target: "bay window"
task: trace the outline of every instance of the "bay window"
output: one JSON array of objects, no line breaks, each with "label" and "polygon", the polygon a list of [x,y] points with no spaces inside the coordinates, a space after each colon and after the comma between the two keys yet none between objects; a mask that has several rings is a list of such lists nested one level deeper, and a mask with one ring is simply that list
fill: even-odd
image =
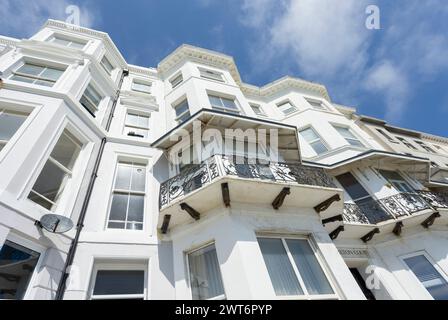
[{"label": "bay window", "polygon": [[111,205],[108,222],[108,229],[115,229],[138,230],[143,230],[144,211],[145,203],[146,179],[146,166],[132,162],[123,162],[118,163],[112,195]]},{"label": "bay window", "polygon": [[316,254],[307,239],[259,237],[258,242],[274,289],[277,296],[285,297],[312,298],[337,298],[337,297],[326,275],[317,258]]},{"label": "bay window", "polygon": [[210,300],[225,299],[225,294],[220,269],[219,263],[216,252],[215,245],[212,244],[191,252],[187,255],[188,259],[188,264],[189,274],[192,296],[193,300],[204,300],[208,299]]},{"label": "bay window", "polygon": [[64,130],[56,144],[28,196],[28,199],[49,210],[54,211],[68,182],[72,177],[74,167],[82,147],[82,143],[67,130]]},{"label": "bay window", "polygon": [[0,152],[11,139],[25,121],[27,117],[27,114],[22,113],[0,108]]},{"label": "bay window", "polygon": [[64,73],[65,69],[35,64],[26,62],[23,65],[13,72],[10,78],[12,80],[18,81],[49,87],[53,87],[62,74]]}]

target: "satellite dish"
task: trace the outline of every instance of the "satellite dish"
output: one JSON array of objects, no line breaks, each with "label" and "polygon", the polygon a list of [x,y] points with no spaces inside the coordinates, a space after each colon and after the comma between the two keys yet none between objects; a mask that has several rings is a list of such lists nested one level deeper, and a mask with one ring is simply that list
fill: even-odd
[{"label": "satellite dish", "polygon": [[48,214],[41,217],[40,221],[36,221],[36,225],[52,233],[55,233],[60,234],[65,233],[69,231],[73,228],[74,225],[72,220],[64,216],[53,214]]}]

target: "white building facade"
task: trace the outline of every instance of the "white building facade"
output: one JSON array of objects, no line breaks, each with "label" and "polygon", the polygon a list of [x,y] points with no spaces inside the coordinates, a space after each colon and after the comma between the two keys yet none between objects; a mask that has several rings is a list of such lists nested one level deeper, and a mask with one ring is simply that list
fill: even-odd
[{"label": "white building facade", "polygon": [[[243,82],[232,57],[184,44],[151,69],[128,64],[107,34],[50,20],[32,38],[21,40],[0,36],[0,299],[341,299],[448,299],[448,139],[389,125],[384,121],[357,114],[356,109],[333,103],[324,85],[286,76],[260,88]],[[36,223],[46,214],[64,216],[74,222],[74,228],[62,234],[49,232]],[[256,142],[244,135],[232,135],[229,131],[258,133]],[[261,133],[267,133],[266,139],[259,139]]]}]

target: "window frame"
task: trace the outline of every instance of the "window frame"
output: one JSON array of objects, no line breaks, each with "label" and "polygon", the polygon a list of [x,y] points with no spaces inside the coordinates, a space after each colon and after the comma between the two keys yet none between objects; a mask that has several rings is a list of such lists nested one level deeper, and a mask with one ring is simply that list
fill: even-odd
[{"label": "window frame", "polygon": [[416,281],[421,287],[428,296],[434,300],[435,300],[433,296],[431,294],[426,288],[414,272],[405,261],[406,259],[419,256],[424,256],[428,261],[435,269],[444,280],[448,283],[448,274],[441,268],[437,262],[433,260],[431,256],[424,250],[414,252],[410,253],[400,256],[399,258],[401,262],[404,266],[408,272]]},{"label": "window frame", "polygon": [[[123,134],[127,137],[134,137],[144,139],[148,140],[147,139],[149,138],[150,128],[150,124],[151,114],[149,114],[131,109],[127,109],[125,115],[125,117],[123,125]],[[144,127],[135,125],[127,124],[127,121],[130,114],[131,114],[138,117],[138,118],[143,117],[148,118],[148,127]],[[146,131],[147,136],[146,137],[142,137],[138,135],[134,135],[126,134],[126,129],[128,128],[142,130]]]},{"label": "window frame", "polygon": [[[146,232],[146,219],[148,198],[149,188],[147,180],[149,176],[148,167],[148,163],[144,163],[141,159],[128,159],[118,158],[116,161],[114,176],[109,197],[109,203],[105,225],[105,230],[115,232]],[[145,191],[139,191],[120,189],[116,189],[115,187],[118,175],[118,172],[120,164],[123,164],[132,168],[136,165],[135,167],[139,167],[143,169],[145,173]],[[133,195],[143,196],[143,204],[142,221],[135,224],[141,224],[142,228],[141,230],[131,229],[127,229],[128,219],[128,215],[130,198]],[[110,220],[110,216],[113,202],[113,198],[115,194],[127,195],[127,203],[125,216],[127,220]],[[109,225],[110,222],[117,223],[124,223],[124,228],[110,228]],[[131,175],[129,182],[131,185],[132,181],[132,170]]]},{"label": "window frame", "polygon": [[[131,84],[131,90],[135,92],[138,92],[146,94],[152,94],[152,86],[153,82],[140,79],[136,78],[133,78]],[[140,85],[145,86],[149,88],[149,91],[145,91],[140,89],[137,89],[133,86],[136,85]]]},{"label": "window frame", "polygon": [[406,139],[402,137],[399,136],[395,136],[399,142],[400,142],[409,149],[411,150],[418,151],[418,148],[411,143]]},{"label": "window frame", "polygon": [[[341,124],[331,123],[332,126],[337,132],[350,146],[355,147],[362,148],[366,148],[366,143],[348,126]],[[352,138],[348,138],[341,134],[338,128],[341,129],[347,130],[353,137]],[[355,145],[350,142],[351,141],[355,141],[359,142],[360,145]]]},{"label": "window frame", "polygon": [[27,288],[22,299],[23,300],[29,300],[31,297],[31,293],[33,288],[33,284],[35,283],[38,276],[38,270],[41,270],[42,265],[46,258],[47,253],[46,248],[34,242],[24,238],[14,233],[10,232],[6,237],[2,243],[0,244],[0,248],[8,241],[12,242],[18,245],[39,253],[40,255],[36,265],[30,277]]},{"label": "window frame", "polygon": [[[261,106],[260,104],[253,103],[249,103],[249,105],[254,113],[258,116],[266,117],[267,115],[265,111]],[[254,109],[254,108],[258,108],[260,112],[261,113],[257,113]]]},{"label": "window frame", "polygon": [[[70,48],[76,50],[84,50],[88,42],[88,40],[77,38],[75,38],[55,33],[49,37],[46,41],[52,44],[57,45],[61,47]],[[60,40],[69,42],[69,44],[67,45],[63,45],[55,42],[55,40]],[[82,48],[74,47],[71,46],[72,42],[83,46]]]},{"label": "window frame", "polygon": [[7,107],[2,107],[0,103],[0,116],[3,114],[14,114],[25,117],[25,119],[19,127],[13,134],[10,138],[9,140],[0,140],[0,146],[2,146],[0,150],[0,153],[5,150],[7,146],[10,141],[14,140],[15,137],[27,121],[30,115],[30,112],[25,112],[17,111]]},{"label": "window frame", "polygon": [[[277,107],[280,112],[286,117],[298,111],[300,111],[299,110],[295,104],[294,105],[290,99],[288,99],[283,101],[282,101],[276,104]],[[281,107],[285,105],[288,104],[293,108],[289,108],[285,110],[282,110]],[[289,109],[293,109],[291,112],[285,113],[286,110],[291,110]]]},{"label": "window frame", "polygon": [[[106,97],[98,88],[94,82],[92,81],[91,80],[85,88],[79,100],[79,102],[87,112],[95,118],[96,118],[96,115],[100,108],[101,104],[104,100]],[[87,90],[91,90],[90,89],[101,98],[97,106],[86,94]],[[89,103],[95,108],[95,111],[93,112],[86,107],[81,103],[81,101],[84,97],[87,101]]]},{"label": "window frame", "polygon": [[[327,153],[331,150],[326,142],[318,132],[312,125],[308,126],[307,126],[298,130],[298,132],[305,141],[317,155],[318,157]],[[314,140],[311,142],[310,142],[303,136],[301,132],[310,129],[317,135],[319,139]],[[325,152],[319,153],[313,148],[312,143],[318,142],[316,141],[320,141],[324,146],[327,150]]]},{"label": "window frame", "polygon": [[[257,239],[264,238],[281,240],[283,247],[285,250],[289,261],[304,294],[302,295],[277,296],[274,290],[274,299],[279,300],[339,300],[340,298],[339,290],[335,283],[336,282],[330,270],[328,265],[322,255],[312,235],[299,235],[283,234],[261,233],[256,233],[257,243],[261,255],[263,255]],[[305,240],[308,244],[313,252],[316,259],[326,279],[334,293],[330,294],[315,295],[309,294],[305,284],[288,246],[287,245],[286,240]],[[268,275],[269,278],[272,284],[272,281],[269,274]],[[262,257],[264,265],[265,264],[264,257]]]},{"label": "window frame", "polygon": [[[29,190],[26,194],[26,200],[30,202],[35,206],[53,213],[58,210],[68,186],[73,182],[74,174],[79,166],[80,160],[82,158],[82,154],[88,143],[76,133],[73,132],[70,125],[64,127],[49,150],[48,156],[41,162],[40,170],[36,170],[36,174]],[[66,174],[68,178],[61,182],[59,189],[59,196],[56,202],[53,201],[33,190],[48,161],[50,162],[59,169]],[[79,147],[79,151],[71,171],[52,157],[51,155],[63,135],[66,135],[73,143]],[[48,209],[42,206],[28,197],[32,194],[52,205],[52,209]],[[72,138],[79,139],[76,141]]]},{"label": "window frame", "polygon": [[[179,72],[174,75],[168,80],[171,86],[172,90],[176,88],[181,85],[184,81],[182,72]],[[174,80],[177,80],[180,79],[178,82]]]},{"label": "window frame", "polygon": [[437,154],[438,153],[434,150],[428,145],[423,141],[418,140],[414,140],[416,144],[426,152],[433,154]]},{"label": "window frame", "polygon": [[[87,296],[88,300],[109,300],[120,299],[124,300],[141,298],[144,300],[148,300],[148,281],[149,277],[148,272],[148,268],[145,261],[138,263],[127,262],[121,263],[116,263],[104,261],[105,262],[94,262],[92,269],[92,271],[88,294]],[[144,292],[141,294],[130,294],[108,295],[100,295],[96,296],[93,294],[95,287],[98,271],[144,271]]]},{"label": "window frame", "polygon": [[193,297],[193,292],[191,284],[191,279],[189,255],[202,249],[206,248],[210,246],[214,246],[218,262],[220,275],[221,277],[221,281],[223,285],[224,294],[211,298],[205,300],[205,301],[222,300],[226,300],[227,298],[226,290],[223,277],[222,276],[222,272],[221,265],[219,261],[219,258],[217,253],[216,242],[215,240],[211,240],[199,246],[197,246],[191,249],[184,251],[184,255],[186,263],[187,282],[191,300]]},{"label": "window frame", "polygon": [[[231,114],[241,115],[242,111],[240,106],[236,97],[232,96],[227,96],[222,94],[211,92],[207,92],[207,96],[209,101],[209,103],[212,109],[215,110],[228,113]],[[226,107],[223,100],[233,101],[234,106],[235,104],[235,109]],[[214,105],[210,99],[210,97],[218,98],[221,102],[221,106],[218,106]]]},{"label": "window frame", "polygon": [[[64,75],[67,70],[68,65],[64,65],[60,64],[58,66],[48,63],[48,61],[34,61],[26,59],[22,59],[18,65],[13,69],[7,79],[13,81],[23,84],[33,85],[45,88],[54,88],[60,80]],[[47,69],[51,69],[61,71],[63,72],[60,75],[57,80],[53,80],[53,79],[36,76],[19,72],[17,71],[26,65],[29,65],[42,68],[44,69],[38,74],[44,73]],[[25,78],[32,80],[32,82],[29,82],[13,79],[14,76]],[[35,84],[39,81],[48,82],[53,84],[51,86],[47,86],[40,84]]]},{"label": "window frame", "polygon": [[[329,109],[327,105],[321,100],[310,98],[305,97],[306,102],[310,105],[313,110],[324,111],[329,111]],[[321,106],[319,107],[312,104],[318,104]]]},{"label": "window frame", "polygon": [[[115,71],[117,67],[112,63],[107,54],[104,54],[99,63],[105,72],[110,76],[112,76],[113,72]],[[106,60],[110,65],[112,69],[110,70],[106,67],[106,63],[103,61]]]},{"label": "window frame", "polygon": [[[189,102],[187,97],[184,97],[176,101],[179,101],[172,104],[172,105],[175,115],[175,121],[179,123],[179,124],[185,122],[191,115],[190,109]],[[177,108],[183,104],[185,101],[187,105],[187,109],[183,112],[181,114],[177,115]],[[187,113],[189,116],[183,120],[181,120]]]},{"label": "window frame", "polygon": [[[201,67],[198,67],[199,73],[200,73],[200,77],[203,78],[220,82],[225,83],[225,78],[223,73],[218,71]],[[210,75],[207,74],[212,74]]]}]

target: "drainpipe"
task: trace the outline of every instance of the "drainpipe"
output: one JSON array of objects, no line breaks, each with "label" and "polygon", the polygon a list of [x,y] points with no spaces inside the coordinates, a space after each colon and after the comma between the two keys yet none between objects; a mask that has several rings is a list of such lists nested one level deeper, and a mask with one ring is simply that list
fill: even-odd
[{"label": "drainpipe", "polygon": [[[86,196],[83,203],[77,225],[76,233],[74,239],[73,239],[69,249],[64,267],[62,276],[57,289],[55,300],[62,300],[66,289],[66,283],[69,275],[68,271],[73,262],[78,245],[80,234],[84,226],[84,222],[88,206],[89,206],[90,200],[95,182],[97,177],[98,170],[107,141],[106,137],[102,137],[100,146],[87,190]],[[120,80],[116,97],[114,100],[106,125],[106,131],[108,132],[111,124],[124,78],[129,75],[129,70],[123,70]]]}]

